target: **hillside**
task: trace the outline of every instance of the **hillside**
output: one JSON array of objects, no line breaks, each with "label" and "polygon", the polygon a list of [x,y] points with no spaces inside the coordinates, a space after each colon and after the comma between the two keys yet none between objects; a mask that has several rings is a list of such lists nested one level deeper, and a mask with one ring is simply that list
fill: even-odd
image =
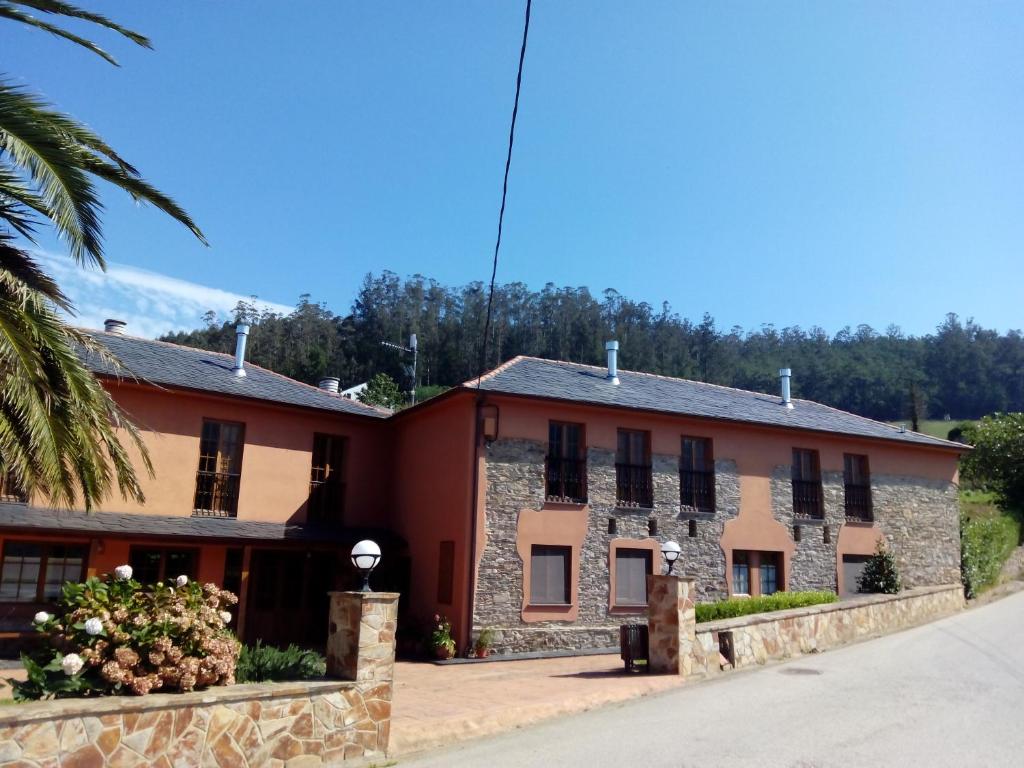
[{"label": "hillside", "polygon": [[[1001,334],[949,313],[930,335],[909,337],[892,325],[881,333],[865,324],[830,335],[820,328],[720,329],[708,314],[695,323],[663,304],[659,309],[606,289],[598,299],[586,288],[546,286],[538,292],[516,282],[497,287],[486,368],[519,354],[602,365],[605,340],[615,337],[621,341],[620,367],[763,391],[776,391],[778,367],[792,367],[794,394],[880,420],[909,420],[915,404],[920,418],[937,419],[941,431],[945,414],[972,419],[991,412],[1024,410],[1024,338],[1018,330]],[[481,283],[451,288],[420,276],[404,279],[387,272],[367,276],[348,313],[339,315],[303,296],[290,316],[257,313],[241,303],[235,313],[253,324],[248,353],[253,362],[312,384],[325,375],[337,376],[348,386],[383,371],[410,387],[402,355],[379,342],[406,343],[411,332],[419,338],[419,385],[453,385],[478,374],[487,295]],[[234,350],[232,323],[214,323],[211,316],[206,328],[168,335],[165,340],[226,352]]]}]

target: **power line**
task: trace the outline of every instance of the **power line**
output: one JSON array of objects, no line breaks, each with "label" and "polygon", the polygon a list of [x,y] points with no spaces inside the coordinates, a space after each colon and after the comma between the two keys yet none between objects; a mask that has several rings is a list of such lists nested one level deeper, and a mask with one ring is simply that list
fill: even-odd
[{"label": "power line", "polygon": [[497,234],[492,267],[483,340],[482,341],[477,386],[479,390],[486,364],[487,349],[491,320],[498,259],[502,237],[503,219],[505,213],[509,174],[513,148],[515,131],[520,95],[524,62],[527,45],[532,0],[527,0],[526,4],[523,34],[516,83],[515,97],[510,126],[507,157],[505,166],[501,204],[499,215]]}]

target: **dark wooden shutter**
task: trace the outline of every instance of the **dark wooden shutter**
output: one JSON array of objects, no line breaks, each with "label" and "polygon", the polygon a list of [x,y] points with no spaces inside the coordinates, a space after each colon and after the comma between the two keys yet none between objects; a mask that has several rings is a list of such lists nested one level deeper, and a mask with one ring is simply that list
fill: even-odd
[{"label": "dark wooden shutter", "polygon": [[569,604],[570,580],[571,547],[534,545],[531,551],[531,579],[530,602],[534,604],[547,605]]}]

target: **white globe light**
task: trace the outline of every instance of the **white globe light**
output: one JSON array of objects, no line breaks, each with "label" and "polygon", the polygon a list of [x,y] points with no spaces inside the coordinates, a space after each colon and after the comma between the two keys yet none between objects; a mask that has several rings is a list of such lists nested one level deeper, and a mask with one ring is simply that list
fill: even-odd
[{"label": "white globe light", "polygon": [[661,552],[668,565],[668,573],[671,574],[674,565],[681,553],[681,548],[678,542],[670,540],[661,545]]},{"label": "white globe light", "polygon": [[362,591],[367,592],[371,591],[369,585],[369,575],[378,563],[381,557],[381,550],[378,544],[371,540],[362,540],[355,545],[351,552],[351,561],[356,568],[362,573],[364,580]]}]

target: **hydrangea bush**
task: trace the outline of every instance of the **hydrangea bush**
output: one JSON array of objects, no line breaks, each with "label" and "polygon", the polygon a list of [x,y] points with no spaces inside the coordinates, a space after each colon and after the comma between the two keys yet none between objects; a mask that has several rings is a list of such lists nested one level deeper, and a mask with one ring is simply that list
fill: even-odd
[{"label": "hydrangea bush", "polygon": [[42,611],[35,616],[35,628],[46,636],[37,651],[21,656],[27,672],[27,681],[10,681],[18,700],[121,694],[143,695],[153,691],[173,692],[233,683],[240,644],[228,626],[232,616],[226,609],[238,601],[235,595],[210,583],[201,585],[181,575],[172,583],[142,585],[133,579],[130,566],[119,566],[113,574],[64,585],[55,616]]}]

